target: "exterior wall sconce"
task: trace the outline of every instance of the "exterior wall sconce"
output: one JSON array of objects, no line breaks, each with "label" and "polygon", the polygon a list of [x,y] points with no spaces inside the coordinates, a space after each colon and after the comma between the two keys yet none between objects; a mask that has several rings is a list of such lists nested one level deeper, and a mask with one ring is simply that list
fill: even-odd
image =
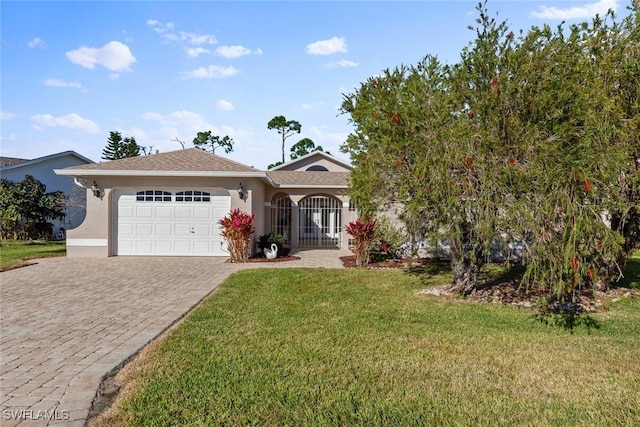
[{"label": "exterior wall sconce", "polygon": [[101,198],[102,196],[102,192],[98,186],[95,180],[94,181],[92,187],[91,185],[91,190],[94,196],[98,198]]},{"label": "exterior wall sconce", "polygon": [[240,183],[237,190],[239,198],[244,201],[246,201],[248,197],[248,194],[243,187],[241,181]]}]

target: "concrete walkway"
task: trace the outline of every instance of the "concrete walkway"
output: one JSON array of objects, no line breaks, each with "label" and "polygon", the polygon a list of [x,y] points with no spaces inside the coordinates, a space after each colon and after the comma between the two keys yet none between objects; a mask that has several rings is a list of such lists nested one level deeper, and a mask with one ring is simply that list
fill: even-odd
[{"label": "concrete walkway", "polygon": [[342,268],[339,258],[351,252],[340,250],[311,250],[296,253],[302,260],[285,262],[233,264],[225,263],[225,258],[165,258],[143,257],[83,258],[53,258],[38,260],[36,265],[0,273],[0,426],[84,426],[101,379],[186,314],[232,273],[245,268],[266,268],[311,267]]}]

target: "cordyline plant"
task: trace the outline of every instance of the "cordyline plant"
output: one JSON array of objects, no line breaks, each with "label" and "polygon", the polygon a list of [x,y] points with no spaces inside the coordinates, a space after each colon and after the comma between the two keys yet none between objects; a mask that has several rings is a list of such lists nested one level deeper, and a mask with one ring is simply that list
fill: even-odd
[{"label": "cordyline plant", "polygon": [[[480,268],[488,258],[493,244],[518,240],[526,244],[524,285],[541,285],[558,298],[570,298],[576,290],[608,283],[617,277],[618,267],[627,252],[638,246],[638,210],[640,102],[640,30],[640,1],[633,0],[629,16],[617,23],[611,15],[565,29],[536,28],[514,35],[505,22],[495,22],[483,5],[479,5],[475,40],[462,50],[459,61],[447,66],[431,55],[415,65],[388,69],[362,83],[355,93],[345,95],[341,111],[349,115],[354,129],[340,150],[349,154],[356,168],[351,172],[350,197],[363,209],[373,212],[401,206],[400,216],[410,229],[413,224],[435,239],[447,240],[450,244],[453,275],[453,290],[467,296],[476,290]],[[601,219],[610,216],[610,225]]]},{"label": "cordyline plant", "polygon": [[250,215],[235,208],[229,215],[219,220],[219,223],[222,228],[222,236],[227,243],[227,248],[230,254],[229,262],[243,262],[248,260],[250,254],[251,234],[254,233],[253,223],[255,215]]},{"label": "cordyline plant", "polygon": [[356,266],[363,266],[369,263],[369,254],[375,235],[375,229],[376,221],[368,219],[366,215],[363,218],[357,218],[355,222],[350,222],[345,228],[347,233],[353,237],[354,243],[354,249],[353,249],[356,259]]}]

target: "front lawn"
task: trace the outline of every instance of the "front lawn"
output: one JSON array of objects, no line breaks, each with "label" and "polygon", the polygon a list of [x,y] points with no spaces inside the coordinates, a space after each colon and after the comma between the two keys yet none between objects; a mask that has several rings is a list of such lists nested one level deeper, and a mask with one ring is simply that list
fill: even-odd
[{"label": "front lawn", "polygon": [[66,246],[65,242],[40,241],[18,240],[0,240],[0,271],[3,271],[28,265],[31,259],[48,257],[63,256],[66,254]]},{"label": "front lawn", "polygon": [[303,269],[260,269],[237,272],[163,340],[151,346],[140,359],[124,369],[117,378],[128,386],[127,396],[98,424],[106,426],[117,425],[350,425],[507,425],[530,426],[585,425],[640,425],[640,300],[624,300],[608,305],[608,310],[593,316],[592,327],[580,326],[572,332],[535,321],[532,311],[490,304],[476,304],[458,300],[448,301],[416,294],[419,289],[450,280],[448,273],[433,269],[432,274],[413,275],[398,271]]}]

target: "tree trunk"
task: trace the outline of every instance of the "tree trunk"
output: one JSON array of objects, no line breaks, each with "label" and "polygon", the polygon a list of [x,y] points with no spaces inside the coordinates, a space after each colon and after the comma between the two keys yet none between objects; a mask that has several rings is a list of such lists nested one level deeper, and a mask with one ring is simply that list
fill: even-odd
[{"label": "tree trunk", "polygon": [[467,297],[476,290],[478,273],[480,272],[481,263],[477,261],[473,262],[466,257],[462,259],[458,257],[452,257],[452,261],[451,263],[453,274],[453,283],[450,289],[451,291]]}]

